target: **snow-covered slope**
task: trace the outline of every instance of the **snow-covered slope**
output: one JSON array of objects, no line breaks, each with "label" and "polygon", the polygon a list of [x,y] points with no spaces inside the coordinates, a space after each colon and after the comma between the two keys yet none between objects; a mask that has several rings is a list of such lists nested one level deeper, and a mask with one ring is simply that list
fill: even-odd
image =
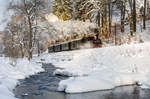
[{"label": "snow-covered slope", "polygon": [[6,58],[0,57],[0,99],[17,99],[14,96],[14,94],[12,92],[18,82],[18,79],[25,79],[23,78],[30,76],[28,75],[32,75],[38,72],[43,71],[43,69],[42,69],[40,64],[38,64],[35,62],[34,61],[30,62],[26,59],[23,59],[11,60],[8,58]]},{"label": "snow-covered slope", "polygon": [[150,56],[150,43],[146,43],[140,44],[136,44],[117,46],[104,48],[100,48],[84,50],[67,52],[62,52],[54,54],[52,54],[49,56],[46,55],[42,57],[52,62],[55,66],[63,68],[65,69],[62,69],[56,70],[54,74],[60,74],[69,76],[73,76],[68,79],[60,82],[58,90],[59,89],[60,91],[64,91],[68,93],[75,93],[100,90],[115,88],[113,87],[130,84],[135,84],[136,82],[140,83],[144,86],[150,87],[150,84],[148,79],[150,79],[149,75],[150,61],[149,62]]}]

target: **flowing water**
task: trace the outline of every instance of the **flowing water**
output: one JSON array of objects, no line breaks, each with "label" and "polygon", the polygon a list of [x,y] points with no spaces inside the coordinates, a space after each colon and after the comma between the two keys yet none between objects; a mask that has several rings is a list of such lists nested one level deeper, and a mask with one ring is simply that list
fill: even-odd
[{"label": "flowing water", "polygon": [[58,84],[60,81],[61,80],[67,79],[67,77],[59,76],[55,76],[53,75],[53,71],[56,70],[56,66],[55,68],[52,64],[43,64],[43,68],[45,69],[45,72],[41,72],[41,73],[31,76],[30,77],[23,80],[20,80],[20,84],[18,85],[14,91],[14,93],[18,99],[150,99],[150,90],[146,89],[142,89],[137,86],[124,86],[115,88],[111,90],[103,91],[98,91],[85,93],[77,94],[66,94],[63,92],[58,92],[57,90]]}]

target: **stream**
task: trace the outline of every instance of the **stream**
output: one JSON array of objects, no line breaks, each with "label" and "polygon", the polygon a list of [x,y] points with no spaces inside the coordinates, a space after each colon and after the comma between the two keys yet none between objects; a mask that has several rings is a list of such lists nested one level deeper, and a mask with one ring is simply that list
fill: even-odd
[{"label": "stream", "polygon": [[139,87],[135,85],[131,86],[124,86],[115,88],[111,90],[103,91],[99,91],[91,92],[76,94],[67,94],[63,92],[59,92],[57,91],[58,85],[61,80],[67,79],[67,77],[61,76],[56,75],[58,76],[53,75],[53,73],[57,68],[51,64],[43,64],[43,69],[44,67],[45,71],[29,77],[23,80],[19,80],[20,84],[16,86],[15,90],[14,88],[14,93],[16,97],[16,98],[21,99],[150,99],[150,90],[146,89],[142,89]]}]

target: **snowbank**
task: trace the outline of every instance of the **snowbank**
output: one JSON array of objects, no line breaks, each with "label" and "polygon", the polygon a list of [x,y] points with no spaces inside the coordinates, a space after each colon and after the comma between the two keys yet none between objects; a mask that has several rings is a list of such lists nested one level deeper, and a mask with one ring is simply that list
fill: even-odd
[{"label": "snowbank", "polygon": [[150,86],[149,82],[150,78],[148,75],[149,73],[150,63],[149,58],[150,60],[150,43],[145,43],[141,44],[135,44],[118,46],[102,48],[90,49],[77,51],[63,52],[52,54],[49,57],[45,55],[43,58],[50,60],[54,65],[64,69],[59,69],[54,72],[54,74],[66,75],[67,76],[73,76],[68,79],[60,82],[58,90],[60,91],[64,91],[68,93],[75,93],[93,91],[100,90],[111,89],[117,86],[132,84],[139,83],[143,84],[143,86]]},{"label": "snowbank", "polygon": [[32,75],[38,72],[43,71],[43,69],[42,69],[40,64],[38,64],[33,61],[30,62],[26,59],[21,59],[13,60],[8,58],[0,57],[0,95],[1,99],[17,99],[14,96],[14,94],[12,92],[18,82],[18,79],[25,79],[23,78],[30,76],[28,75]]}]

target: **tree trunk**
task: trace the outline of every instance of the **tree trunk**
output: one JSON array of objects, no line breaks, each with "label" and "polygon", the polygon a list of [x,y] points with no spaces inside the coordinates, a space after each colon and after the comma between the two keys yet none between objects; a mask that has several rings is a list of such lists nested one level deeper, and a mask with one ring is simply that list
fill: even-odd
[{"label": "tree trunk", "polygon": [[144,9],[143,22],[143,29],[146,29],[146,4],[147,0],[144,0]]},{"label": "tree trunk", "polygon": [[21,43],[20,45],[21,55],[22,59],[24,56],[23,47]]},{"label": "tree trunk", "polygon": [[133,29],[134,31],[133,22],[133,4],[132,0],[128,0],[129,2],[131,14],[129,15],[130,27],[130,33],[132,37],[133,35],[133,31],[134,33]]},{"label": "tree trunk", "polygon": [[136,32],[136,0],[133,0],[133,32]]},{"label": "tree trunk", "polygon": [[117,27],[115,22],[115,28],[114,26],[115,32],[115,45],[117,45]]},{"label": "tree trunk", "polygon": [[32,32],[32,26],[30,16],[28,16],[28,20],[29,28],[29,37],[30,35],[29,40],[29,50],[28,48],[29,56],[28,58],[29,60],[32,59],[32,42],[33,44],[32,39],[32,35],[33,37]]},{"label": "tree trunk", "polygon": [[112,15],[111,2],[113,1],[109,0],[108,6],[109,12],[109,32],[111,35],[111,31],[112,19]]},{"label": "tree trunk", "polygon": [[124,25],[125,20],[125,16],[126,4],[126,0],[123,1],[125,2],[122,2],[121,9],[121,32],[124,32],[125,31],[124,27],[125,23]]},{"label": "tree trunk", "polygon": [[98,12],[97,15],[98,13],[97,18],[98,25],[100,28],[100,12],[98,10]]},{"label": "tree trunk", "polygon": [[40,56],[40,47],[39,40],[37,45],[38,49],[38,56]]},{"label": "tree trunk", "polygon": [[26,0],[23,0],[25,13],[27,14],[27,19],[29,28],[28,32],[29,30],[29,42],[28,55],[28,60],[32,59],[32,42],[33,44],[32,38],[33,34],[32,33],[32,29],[31,16],[28,11],[27,9]]},{"label": "tree trunk", "polygon": [[104,15],[102,13],[101,22],[101,26],[104,27]]},{"label": "tree trunk", "polygon": [[107,21],[108,23],[107,18],[107,4],[106,6],[107,0],[104,0],[104,13],[103,11],[104,15],[103,17],[104,23],[103,31],[105,36],[108,37],[109,37],[108,28]]}]

